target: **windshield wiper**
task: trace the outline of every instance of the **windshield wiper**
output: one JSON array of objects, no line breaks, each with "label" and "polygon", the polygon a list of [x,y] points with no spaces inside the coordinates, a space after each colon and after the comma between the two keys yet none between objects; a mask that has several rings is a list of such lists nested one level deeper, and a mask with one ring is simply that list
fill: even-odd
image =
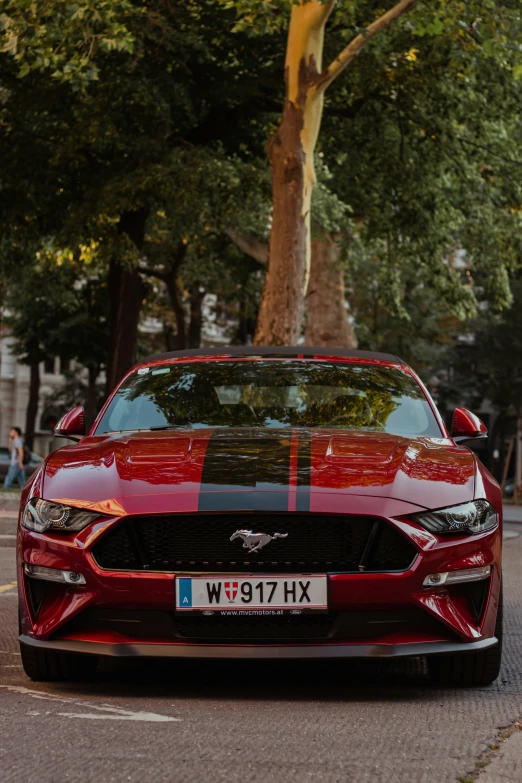
[{"label": "windshield wiper", "polygon": [[182,428],[186,428],[192,426],[189,424],[185,425],[175,424],[173,425],[158,425],[148,428],[148,431],[157,431],[175,429]]},{"label": "windshield wiper", "polygon": [[130,432],[135,432],[150,431],[150,428],[137,428],[133,429],[131,428],[129,429],[125,429],[110,431],[104,431],[103,435],[104,434],[116,434]]}]

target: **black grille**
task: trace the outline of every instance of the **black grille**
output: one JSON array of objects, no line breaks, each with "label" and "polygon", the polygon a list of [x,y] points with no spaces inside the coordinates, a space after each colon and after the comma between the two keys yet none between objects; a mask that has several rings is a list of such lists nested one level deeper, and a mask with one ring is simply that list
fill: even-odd
[{"label": "black grille", "polygon": [[[200,514],[194,515],[181,514],[177,515],[127,518],[110,530],[93,549],[93,555],[99,566],[106,569],[187,572],[243,572],[248,573],[277,572],[282,573],[303,572],[307,573],[375,571],[404,571],[410,566],[416,554],[413,545],[388,523],[368,517],[315,514]],[[257,553],[250,553],[244,549],[240,538],[230,542],[230,537],[238,528],[267,533],[286,533],[287,537],[273,540]]]},{"label": "black grille", "polygon": [[236,618],[232,618],[217,616],[210,617],[186,616],[175,620],[176,633],[179,638],[196,640],[255,641],[270,641],[274,640],[303,641],[328,639],[334,632],[336,616],[331,614],[319,615],[310,614],[305,616],[261,617],[257,616]]}]

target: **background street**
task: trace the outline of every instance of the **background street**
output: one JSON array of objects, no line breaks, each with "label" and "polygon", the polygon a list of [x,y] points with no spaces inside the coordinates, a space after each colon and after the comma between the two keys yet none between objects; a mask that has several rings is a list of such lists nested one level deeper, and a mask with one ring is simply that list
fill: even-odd
[{"label": "background street", "polygon": [[521,526],[507,524],[505,545],[506,629],[504,664],[500,679],[492,687],[471,690],[436,687],[429,682],[420,663],[399,664],[365,663],[209,663],[119,662],[106,664],[93,683],[33,684],[24,676],[18,652],[17,633],[13,526],[5,511],[0,541],[0,773],[2,783],[27,780],[37,767],[40,783],[59,781],[223,781],[299,781],[411,783],[468,780],[507,726],[516,728],[480,775],[479,782],[521,781],[521,733],[515,725],[522,714],[522,547]]}]

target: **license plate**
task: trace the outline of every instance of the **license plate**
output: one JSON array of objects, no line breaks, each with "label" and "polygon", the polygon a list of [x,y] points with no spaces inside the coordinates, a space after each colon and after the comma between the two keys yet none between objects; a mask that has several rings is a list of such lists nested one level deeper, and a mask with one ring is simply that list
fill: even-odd
[{"label": "license plate", "polygon": [[231,616],[252,613],[261,615],[298,614],[309,612],[326,612],[328,608],[327,587],[327,575],[292,575],[288,576],[239,577],[235,576],[201,576],[176,578],[176,610],[181,611],[202,613],[206,615],[217,613]]}]

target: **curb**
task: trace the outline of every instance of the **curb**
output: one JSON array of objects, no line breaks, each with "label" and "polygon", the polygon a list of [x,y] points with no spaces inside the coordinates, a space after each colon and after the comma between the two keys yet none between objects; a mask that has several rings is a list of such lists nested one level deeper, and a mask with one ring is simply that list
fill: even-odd
[{"label": "curb", "polygon": [[18,512],[21,497],[20,493],[13,493],[0,491],[0,512],[7,511]]}]

